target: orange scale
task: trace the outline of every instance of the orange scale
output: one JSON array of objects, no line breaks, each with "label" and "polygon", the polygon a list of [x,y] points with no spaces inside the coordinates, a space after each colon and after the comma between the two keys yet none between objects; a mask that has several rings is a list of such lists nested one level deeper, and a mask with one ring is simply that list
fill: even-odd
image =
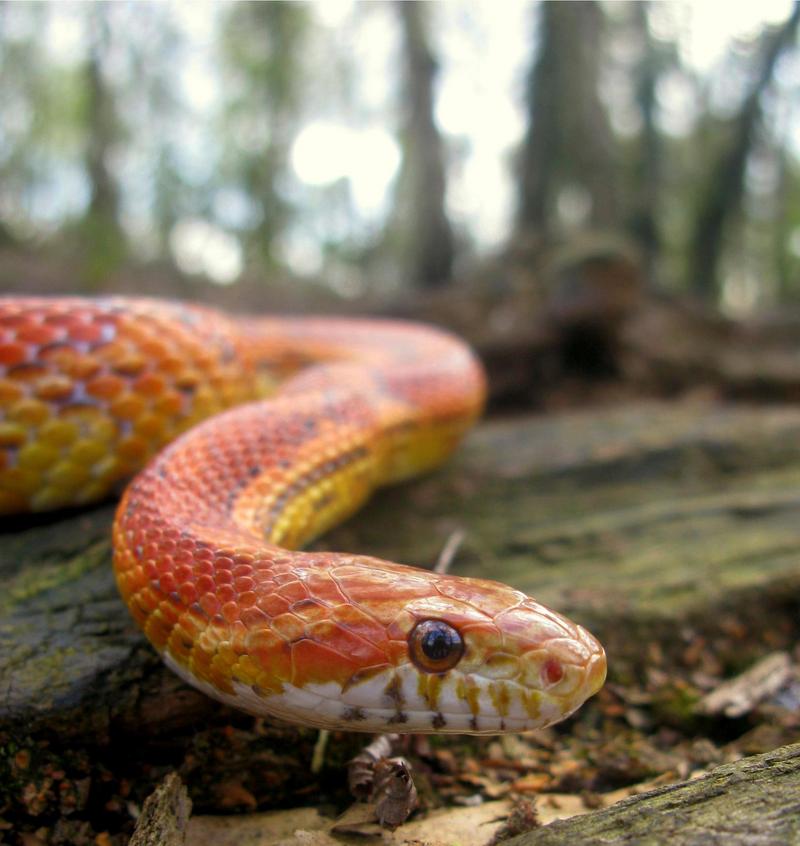
[{"label": "orange scale", "polygon": [[329,618],[330,614],[330,610],[328,606],[313,599],[303,599],[293,603],[290,610],[299,617],[308,622],[313,622]]},{"label": "orange scale", "polygon": [[197,547],[194,553],[194,557],[199,561],[210,561],[214,558],[214,554],[212,550],[207,547]]},{"label": "orange scale", "polygon": [[[192,562],[194,566],[194,572],[199,575],[214,575],[215,569],[212,563],[206,560],[193,558],[189,557],[188,560]],[[175,557],[176,563],[179,559],[177,553]],[[179,553],[182,557],[185,553]],[[182,558],[179,562],[183,563]]]},{"label": "orange scale", "polygon": [[226,662],[220,660],[219,656],[215,656],[212,661],[208,671],[208,681],[220,691],[231,695],[235,695],[234,689],[231,683],[230,674],[230,665]]},{"label": "orange scale", "polygon": [[230,585],[233,581],[233,577],[231,572],[227,570],[221,570],[215,567],[214,572],[217,585]]},{"label": "orange scale", "polygon": [[336,651],[349,656],[363,666],[367,666],[385,662],[386,654],[382,649],[362,638],[357,636],[347,629],[329,620],[313,623],[308,629],[309,636],[315,641],[324,643],[336,649]]},{"label": "orange scale", "polygon": [[20,364],[26,360],[28,349],[26,345],[22,343],[16,343],[12,342],[0,344],[0,366],[12,367]]},{"label": "orange scale", "polygon": [[271,592],[267,594],[260,596],[257,601],[257,605],[264,613],[270,617],[276,617],[287,612],[290,604],[285,598],[281,597]]},{"label": "orange scale", "polygon": [[159,575],[160,576],[169,575],[174,579],[175,562],[171,555],[156,555],[149,559],[154,562]]},{"label": "orange scale", "polygon": [[156,615],[153,615],[148,618],[144,627],[145,634],[158,651],[163,651],[167,643],[172,631],[172,626]]},{"label": "orange scale", "polygon": [[220,612],[221,603],[213,593],[205,593],[198,598],[198,604],[203,612],[210,618],[215,618]]},{"label": "orange scale", "polygon": [[233,623],[239,619],[240,608],[238,602],[234,601],[223,602],[220,612],[225,621],[229,623]]},{"label": "orange scale", "polygon": [[176,565],[181,564],[189,564],[193,563],[194,559],[190,551],[182,550],[178,550],[171,556]]},{"label": "orange scale", "polygon": [[175,566],[174,573],[176,579],[181,582],[189,582],[194,576],[193,568],[187,564],[181,564],[183,565]]},{"label": "orange scale", "polygon": [[241,622],[249,629],[267,625],[268,621],[268,616],[253,603],[247,606],[243,606],[240,616]]},{"label": "orange scale", "polygon": [[234,578],[240,578],[251,577],[253,573],[253,569],[252,565],[248,564],[236,564],[232,571]]},{"label": "orange scale", "polygon": [[235,556],[237,554],[237,550],[226,547],[223,547],[216,550],[217,561],[224,559],[229,559],[232,565],[232,560]]},{"label": "orange scale", "polygon": [[291,680],[294,685],[302,687],[308,684],[322,684],[332,681],[336,682],[343,686],[359,668],[356,662],[352,661],[348,656],[328,647],[307,639],[293,643],[291,647],[292,657],[292,675]]},{"label": "orange scale", "polygon": [[177,589],[177,584],[172,573],[168,571],[166,572],[161,572],[159,576],[159,586],[162,591],[167,594],[175,592]]},{"label": "orange scale", "polygon": [[213,577],[208,574],[202,574],[195,577],[195,587],[199,595],[210,593],[215,589],[215,583]]},{"label": "orange scale", "polygon": [[184,607],[191,607],[195,602],[197,598],[197,591],[194,585],[185,583],[180,585],[177,592],[180,600]]},{"label": "orange scale", "polygon": [[386,628],[371,616],[355,606],[349,604],[345,604],[333,608],[331,614],[333,619],[341,623],[354,633],[373,642],[384,642],[388,637]]},{"label": "orange scale", "polygon": [[239,566],[247,566],[252,568],[252,566],[256,560],[255,555],[248,553],[237,553],[234,557],[234,563]]},{"label": "orange scale", "polygon": [[306,629],[305,623],[292,613],[285,613],[275,617],[272,621],[272,629],[282,637],[289,641],[293,641],[305,637]]},{"label": "orange scale", "polygon": [[157,413],[168,416],[173,416],[178,414],[183,410],[184,404],[184,399],[178,392],[167,390],[153,403],[153,408]]},{"label": "orange scale", "polygon": [[306,582],[310,593],[316,598],[332,604],[338,604],[347,602],[346,598],[332,577],[328,574],[316,573],[312,573],[308,578]]},{"label": "orange scale", "polygon": [[63,337],[63,331],[59,331],[56,327],[40,323],[38,324],[30,324],[20,327],[17,333],[17,338],[21,341],[38,345],[42,345],[49,344]]},{"label": "orange scale", "polygon": [[48,374],[37,380],[34,388],[34,392],[38,398],[45,400],[62,400],[72,395],[75,387],[74,381],[66,376],[55,374]]},{"label": "orange scale", "polygon": [[227,584],[217,585],[216,595],[222,603],[232,602],[236,600],[237,594],[232,585]]},{"label": "orange scale", "polygon": [[291,602],[296,602],[308,598],[308,591],[303,583],[297,580],[296,574],[291,581],[283,584],[278,588],[277,593]]},{"label": "orange scale", "polygon": [[88,343],[96,343],[102,339],[103,333],[102,325],[95,323],[81,323],[73,326],[70,330],[70,336],[73,340]]},{"label": "orange scale", "polygon": [[405,640],[400,641],[396,640],[387,640],[385,643],[384,651],[390,663],[396,666],[408,660],[408,646]]},{"label": "orange scale", "polygon": [[185,632],[190,637],[197,643],[206,629],[207,624],[201,615],[193,611],[186,611],[181,618],[181,625]]},{"label": "orange scale", "polygon": [[0,379],[0,403],[11,405],[14,402],[23,398],[25,394],[24,388],[16,383],[5,379]]},{"label": "orange scale", "polygon": [[192,643],[177,626],[172,632],[167,641],[167,647],[171,655],[182,664],[187,664],[192,650]]},{"label": "orange scale", "polygon": [[180,618],[183,611],[176,603],[170,600],[162,600],[156,613],[161,616],[161,618],[171,625],[175,625]]},{"label": "orange scale", "polygon": [[109,374],[99,375],[87,382],[85,389],[88,395],[98,399],[112,399],[124,390],[126,383],[122,378]]},{"label": "orange scale", "polygon": [[255,586],[255,580],[248,576],[235,578],[233,584],[236,591],[240,593],[251,592]]},{"label": "orange scale", "polygon": [[142,554],[144,557],[156,559],[160,557],[160,549],[158,544],[153,542],[148,542],[143,546],[142,550]]},{"label": "orange scale", "polygon": [[133,390],[138,394],[149,397],[157,396],[163,392],[166,386],[164,378],[158,374],[154,373],[146,373],[136,378],[132,385]]},{"label": "orange scale", "polygon": [[214,655],[213,653],[201,648],[196,648],[192,650],[188,665],[190,668],[199,678],[203,679],[207,678],[210,671]]}]

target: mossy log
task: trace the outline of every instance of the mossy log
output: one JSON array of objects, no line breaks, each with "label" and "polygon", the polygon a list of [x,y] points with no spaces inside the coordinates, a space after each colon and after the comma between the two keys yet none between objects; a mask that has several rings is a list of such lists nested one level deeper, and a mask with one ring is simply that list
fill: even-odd
[{"label": "mossy log", "polygon": [[800,843],[800,743],[719,767],[701,778],[664,786],[644,794],[624,800],[604,810],[555,822],[507,841],[503,846],[562,846],[579,843],[584,844],[659,846],[668,842],[672,846],[784,846]]},{"label": "mossy log", "polygon": [[[466,537],[452,568],[456,573],[488,576],[510,582],[590,627],[608,647],[611,680],[636,678],[657,653],[662,667],[680,667],[691,647],[701,639],[731,675],[768,649],[783,648],[797,641],[799,624],[800,472],[800,409],[651,404],[542,417],[524,417],[483,423],[449,466],[425,479],[379,493],[363,513],[327,537],[319,546],[367,553],[429,567],[453,531],[462,530]],[[127,763],[228,712],[183,684],[162,666],[117,597],[110,566],[109,530],[114,506],[106,505],[88,511],[6,521],[0,543],[0,775],[20,776],[10,760],[20,745],[8,737],[45,738],[51,758],[79,749],[104,750],[106,765]],[[311,749],[313,733],[302,748],[293,740],[285,752],[260,751],[267,779],[288,770],[290,757]],[[304,765],[297,768],[297,779],[310,778]]]}]

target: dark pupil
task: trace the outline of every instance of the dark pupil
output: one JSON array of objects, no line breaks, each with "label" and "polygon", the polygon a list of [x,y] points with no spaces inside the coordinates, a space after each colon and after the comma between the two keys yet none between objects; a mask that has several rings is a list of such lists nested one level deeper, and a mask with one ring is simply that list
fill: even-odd
[{"label": "dark pupil", "polygon": [[422,639],[421,646],[423,653],[430,659],[435,661],[447,658],[451,653],[454,643],[454,632],[450,629],[444,626],[440,626],[425,633]]}]

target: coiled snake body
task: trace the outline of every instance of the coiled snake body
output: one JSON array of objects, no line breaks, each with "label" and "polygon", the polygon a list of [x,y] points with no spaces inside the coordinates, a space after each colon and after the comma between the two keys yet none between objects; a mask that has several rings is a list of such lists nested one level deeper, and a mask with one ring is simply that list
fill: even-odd
[{"label": "coiled snake body", "polygon": [[146,464],[122,495],[113,530],[114,564],[119,591],[135,619],[169,666],[198,689],[245,710],[308,725],[369,731],[496,733],[545,726],[570,714],[602,685],[606,673],[603,649],[585,630],[517,591],[493,581],[445,576],[360,555],[296,550],[356,510],[376,487],[431,469],[449,455],[482,408],[484,385],[481,368],[461,341],[430,328],[390,321],[274,318],[237,320],[210,309],[152,300],[0,297],[0,513],[40,510],[97,501]]}]

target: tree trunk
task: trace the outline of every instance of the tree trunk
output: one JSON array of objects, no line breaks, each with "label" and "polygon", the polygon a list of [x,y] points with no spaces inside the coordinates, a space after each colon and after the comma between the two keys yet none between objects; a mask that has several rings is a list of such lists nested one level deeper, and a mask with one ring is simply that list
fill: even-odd
[{"label": "tree trunk", "polygon": [[649,28],[649,2],[632,3],[633,21],[641,42],[642,56],[635,71],[636,85],[636,99],[642,121],[635,161],[634,182],[637,192],[629,227],[642,249],[645,279],[653,282],[655,263],[660,247],[660,237],[657,212],[661,177],[661,144],[656,123],[657,96],[656,91],[659,75],[659,55]]},{"label": "tree trunk", "polygon": [[520,192],[518,204],[518,227],[521,231],[547,235],[555,226],[559,200],[565,189],[577,189],[588,197],[589,207],[581,223],[610,228],[616,223],[617,205],[613,138],[597,87],[602,60],[604,18],[602,8],[593,0],[576,0],[568,3],[544,3],[539,5],[538,52],[528,77],[527,88],[528,125],[520,158]]},{"label": "tree trunk", "polygon": [[106,18],[109,8],[101,4],[91,9],[90,18],[91,40],[86,68],[86,89],[87,95],[85,121],[86,141],[85,164],[90,186],[90,198],[89,205],[81,225],[84,247],[86,271],[90,285],[99,283],[122,262],[125,252],[125,238],[120,219],[120,203],[119,190],[110,165],[114,147],[120,140],[121,128],[116,113],[113,94],[103,71],[104,56],[108,52],[110,35]]},{"label": "tree trunk", "polygon": [[444,145],[434,118],[434,90],[438,66],[429,42],[427,17],[432,7],[428,3],[399,1],[394,4],[401,22],[405,63],[403,105],[404,121],[401,133],[404,157],[398,184],[397,228],[402,233],[402,262],[407,280],[418,287],[433,288],[443,285],[451,276],[455,250],[453,234],[445,208],[446,188],[446,173]]},{"label": "tree trunk", "polygon": [[688,281],[691,289],[706,299],[716,300],[720,293],[719,267],[727,231],[741,208],[744,191],[746,166],[760,127],[763,110],[762,102],[764,94],[773,77],[775,68],[781,55],[794,44],[800,20],[800,3],[795,2],[789,18],[765,39],[760,66],[755,80],[730,128],[729,140],[711,166],[708,183],[702,190],[693,228]]}]

